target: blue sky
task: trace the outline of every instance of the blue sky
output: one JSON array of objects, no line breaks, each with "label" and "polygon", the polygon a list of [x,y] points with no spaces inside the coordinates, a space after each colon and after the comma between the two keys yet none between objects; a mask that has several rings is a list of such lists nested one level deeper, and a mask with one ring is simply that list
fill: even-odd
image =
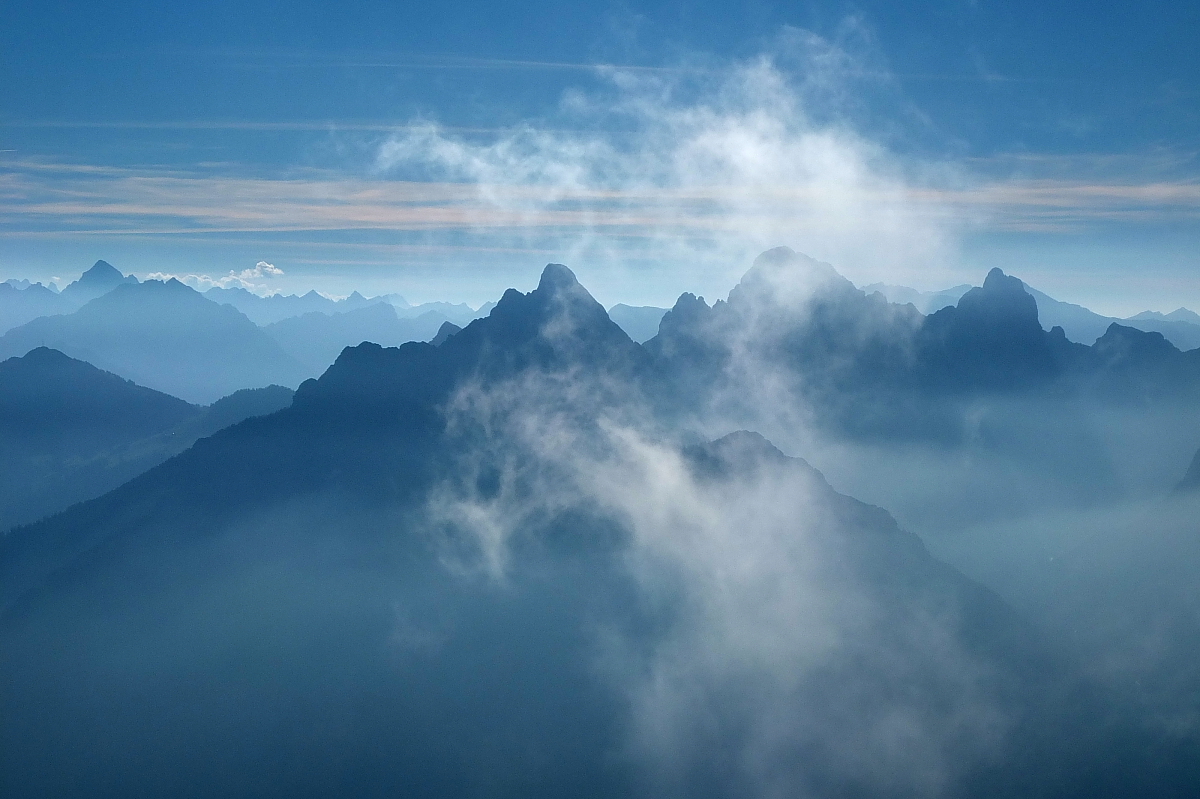
[{"label": "blue sky", "polygon": [[[1044,2],[528,4],[238,3],[149,4],[5,3],[0,50],[0,278],[71,279],[98,257],[142,276],[158,273],[249,283],[263,290],[398,291],[414,300],[447,299],[482,303],[511,285],[528,289],[547,260],[568,262],[603,302],[668,304],[684,290],[722,297],[758,250],[781,243],[830,261],[858,283],[885,281],[932,289],[979,279],[997,265],[1056,296],[1117,314],[1200,304],[1200,3],[1109,4]],[[252,270],[262,260],[283,274]]]}]

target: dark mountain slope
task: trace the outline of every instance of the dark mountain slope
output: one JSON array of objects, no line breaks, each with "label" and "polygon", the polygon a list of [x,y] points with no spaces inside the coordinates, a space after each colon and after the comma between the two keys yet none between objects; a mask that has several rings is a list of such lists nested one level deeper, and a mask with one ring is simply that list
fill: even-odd
[{"label": "dark mountain slope", "polygon": [[136,382],[197,403],[209,403],[236,390],[271,384],[296,385],[302,378],[302,367],[252,322],[232,308],[215,304],[176,280],[165,282],[154,281],[120,286],[69,315],[40,318],[0,336],[0,356],[19,355],[44,344],[109,371],[127,376]]},{"label": "dark mountain slope", "polygon": [[1160,333],[1144,331],[1114,323],[1107,330],[1075,365],[1074,378],[1091,393],[1122,401],[1139,403],[1151,400],[1187,400],[1200,396],[1200,350],[1181,352]]},{"label": "dark mountain slope", "polygon": [[52,349],[40,347],[23,356],[0,361],[0,437],[7,455],[16,449],[31,449],[54,457],[69,458],[93,454],[113,445],[160,432],[196,415],[199,409],[177,398],[141,386]]},{"label": "dark mountain slope", "polygon": [[[304,382],[288,409],[229,427],[109,494],[6,536],[0,548],[0,785],[7,795],[234,795],[741,796],[767,782],[788,795],[1067,795],[1104,786],[1105,768],[1141,774],[1099,725],[1059,713],[1061,667],[997,599],[934,559],[885,512],[835,493],[817,471],[746,432],[684,450],[643,440],[612,420],[642,414],[639,385],[657,391],[651,358],[624,334],[564,267],[551,265],[529,295],[509,290],[491,313],[441,343],[348,347],[321,378]],[[1103,743],[1099,766],[1074,759]]]},{"label": "dark mountain slope", "polygon": [[[388,349],[369,343],[346,349],[321,378],[303,383],[286,412],[240,424],[200,443],[190,451],[97,502],[140,505],[150,502],[167,518],[190,521],[234,515],[292,497],[330,490],[348,492],[373,505],[401,502],[424,489],[440,462],[436,452],[445,424],[442,409],[457,386],[500,382],[530,368],[559,373],[584,363],[591,372],[610,374],[614,380],[634,380],[649,359],[608,317],[565,267],[550,265],[536,290],[526,295],[510,289],[488,318],[476,321],[438,347],[419,342]],[[50,522],[45,530],[29,528],[13,535],[7,545],[15,547],[34,540],[41,549],[58,536],[67,542],[76,531],[88,528],[87,541],[102,535],[104,514],[96,509],[105,505],[79,507]],[[64,562],[84,547],[68,543],[60,560]]]},{"label": "dark mountain slope", "polygon": [[1046,387],[1061,375],[1067,362],[1084,350],[1068,341],[1060,327],[1046,333],[1039,324],[1037,303],[1026,291],[1020,280],[993,268],[981,287],[969,290],[955,306],[946,307],[926,318],[918,338],[918,377],[923,387],[939,391],[974,391],[1011,392]]},{"label": "dark mountain slope", "polygon": [[436,335],[431,339],[429,343],[434,346],[440,346],[444,341],[458,332],[463,328],[451,322],[447,321],[440,326]]},{"label": "dark mountain slope", "polygon": [[[38,525],[13,531],[2,545],[0,581],[9,609],[0,661],[6,684],[0,735],[6,793],[32,791],[91,793],[100,785],[118,785],[125,796],[198,784],[201,791],[244,790],[251,766],[267,780],[257,793],[390,795],[401,785],[519,795],[531,793],[603,795],[629,788],[605,763],[597,736],[611,736],[613,697],[589,678],[579,630],[561,626],[590,595],[583,588],[607,577],[586,573],[548,587],[508,596],[478,585],[451,593],[436,558],[405,566],[421,540],[372,508],[417,509],[441,464],[444,420],[440,408],[456,384],[499,380],[523,365],[571,368],[576,354],[590,354],[628,371],[619,356],[640,353],[563,267],[555,267],[528,296],[510,291],[488,320],[480,320],[439,347],[415,343],[388,350],[369,344],[347,349],[321,380],[305,382],[290,409],[229,428],[107,495]],[[44,669],[106,684],[122,710],[81,700],[77,724],[64,724],[54,711],[25,715],[44,700],[43,689],[77,693]],[[40,622],[81,600],[117,625],[104,644],[66,618],[54,622],[67,649],[53,656],[38,643]],[[128,692],[134,685],[95,659],[133,646],[160,676],[142,684],[165,717]],[[454,621],[454,635],[447,643],[417,615],[414,650],[388,645],[398,601],[406,614],[425,607]],[[208,630],[172,644],[146,615]],[[218,681],[203,678],[159,705],[165,685],[197,666]],[[251,590],[234,617],[220,607],[229,594],[229,578]],[[248,650],[237,642],[261,623],[276,631]],[[527,638],[513,661],[511,632],[525,627],[552,632]],[[424,638],[449,666],[429,670]],[[232,693],[221,687],[227,668],[243,675]],[[94,739],[86,731],[103,716],[111,734]],[[102,763],[109,743],[129,756]],[[290,676],[276,671],[281,658],[295,664]],[[489,707],[488,720],[472,708],[482,700]],[[228,709],[225,721],[205,709]],[[147,735],[161,721],[171,729]],[[356,511],[336,498],[352,498]],[[313,695],[313,678],[325,686]]]},{"label": "dark mountain slope", "polygon": [[50,349],[38,348],[23,357],[0,362],[0,478],[7,489],[0,496],[0,531],[33,521],[109,491],[190,446],[197,439],[249,417],[274,412],[290,403],[292,391],[279,386],[239,392],[204,409],[146,388]]}]

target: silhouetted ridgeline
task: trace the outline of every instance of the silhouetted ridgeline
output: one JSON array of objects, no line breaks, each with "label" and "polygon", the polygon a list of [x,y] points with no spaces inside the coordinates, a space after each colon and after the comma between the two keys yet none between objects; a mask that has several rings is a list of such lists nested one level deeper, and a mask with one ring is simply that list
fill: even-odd
[{"label": "silhouetted ridgeline", "polygon": [[250,320],[230,306],[217,305],[175,279],[121,285],[70,314],[40,318],[0,335],[0,357],[19,356],[38,346],[48,346],[149,387],[198,403],[209,403],[236,390],[270,384],[295,385],[303,378],[304,368]]},{"label": "silhouetted ridgeline", "polygon": [[264,330],[293,358],[304,365],[308,376],[315,377],[325,371],[343,349],[367,341],[385,346],[398,346],[409,341],[427,341],[435,337],[443,324],[453,324],[442,314],[431,310],[415,318],[400,318],[392,305],[381,301],[353,310],[331,314],[313,312],[279,321],[266,326]]},{"label": "silhouetted ridgeline", "polygon": [[[703,437],[674,426],[719,408],[748,415],[777,388],[845,428],[853,412],[830,413],[837,398],[880,415],[854,433],[886,432],[933,399],[943,422],[965,397],[1031,392],[1054,399],[1093,392],[1128,402],[1104,376],[1135,373],[1144,397],[1188,392],[1192,361],[1150,339],[1086,348],[1044,331],[1020,283],[996,272],[955,307],[929,317],[857,290],[826,266],[774,250],[716,306],[685,294],[646,349],[632,341],[564,266],[548,265],[534,292],[507,291],[490,313],[437,342],[347,347],[318,379],[304,381],[287,408],[228,426],[103,496],[6,535],[0,547],[0,777],[5,795],[234,795],[743,796],[767,791],[816,796],[1067,796],[1177,794],[1194,783],[1194,733],[1149,725],[991,592],[935,558],[885,511],[834,491],[819,471],[750,433]],[[145,404],[113,440],[200,422],[193,407],[40,349],[0,369],[44,370],[44,384],[98,385],[85,398],[99,409]],[[227,406],[256,404],[237,394],[207,411],[228,421]]]},{"label": "silhouetted ridgeline", "polygon": [[0,531],[36,520],[102,494],[189,447],[197,439],[250,416],[270,414],[291,403],[292,390],[277,386],[238,392],[207,407],[197,407],[171,396],[143,387],[48,348],[36,348],[23,357],[0,361],[0,478],[6,489],[0,497]]}]

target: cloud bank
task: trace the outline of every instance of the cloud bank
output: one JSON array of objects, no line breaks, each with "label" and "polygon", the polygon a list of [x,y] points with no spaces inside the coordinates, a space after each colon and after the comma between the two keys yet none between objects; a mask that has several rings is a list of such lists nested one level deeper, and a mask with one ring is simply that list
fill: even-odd
[{"label": "cloud bank", "polygon": [[241,288],[260,293],[269,291],[269,285],[261,281],[284,275],[284,271],[272,264],[265,261],[258,261],[254,267],[237,272],[232,270],[225,276],[215,277],[205,274],[176,274],[161,272],[154,272],[147,275],[147,279],[164,280],[176,279],[200,291],[204,291],[211,288]]}]

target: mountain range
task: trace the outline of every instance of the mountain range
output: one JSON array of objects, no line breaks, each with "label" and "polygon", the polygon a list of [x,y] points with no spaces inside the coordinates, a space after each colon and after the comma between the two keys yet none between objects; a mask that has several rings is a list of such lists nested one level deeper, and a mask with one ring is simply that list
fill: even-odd
[{"label": "mountain range", "polygon": [[232,305],[261,327],[287,319],[312,313],[332,314],[348,312],[383,302],[395,309],[399,318],[414,318],[431,312],[440,314],[446,319],[462,326],[490,311],[490,304],[476,310],[467,305],[438,302],[410,305],[400,294],[390,294],[367,298],[356,291],[344,298],[336,300],[312,291],[302,295],[289,295],[275,294],[262,297],[243,288],[228,288],[214,287],[204,292],[206,297],[220,304]]},{"label": "mountain range", "polygon": [[[1036,302],[1042,327],[1048,331],[1055,327],[1062,327],[1069,340],[1090,345],[1106,332],[1111,324],[1116,323],[1143,331],[1160,333],[1181,350],[1200,349],[1200,315],[1184,308],[1165,314],[1152,311],[1146,311],[1124,319],[1104,316],[1079,305],[1059,301],[1023,283],[1026,291]],[[922,292],[906,287],[877,283],[862,287],[867,294],[878,291],[893,303],[911,303],[922,313],[928,315],[954,304],[973,287],[962,285],[938,292]]]},{"label": "mountain range", "polygon": [[[952,304],[929,314],[857,288],[830,266],[782,248],[762,254],[724,301],[683,294],[643,347],[560,264],[547,265],[534,291],[507,290],[487,315],[463,325],[441,318],[430,342],[364,342],[333,352],[338,340],[399,329],[395,306],[380,303],[259,326],[238,311],[170,281],[121,285],[44,329],[77,336],[101,312],[132,317],[128,331],[168,326],[167,311],[136,321],[153,302],[258,335],[328,368],[297,388],[234,394],[204,410],[41,347],[0,364],[0,398],[25,461],[5,456],[15,475],[43,456],[58,476],[115,452],[156,452],[118,487],[0,537],[0,789],[7,795],[623,795],[1002,796],[1187,795],[1200,762],[1187,688],[1197,683],[1184,590],[1195,556],[1182,536],[1145,536],[1162,571],[1153,603],[1126,601],[1129,616],[1098,639],[1064,631],[1120,610],[1092,577],[1114,562],[1073,548],[1065,574],[1044,566],[1039,596],[1064,592],[1043,630],[997,594],[942,560],[885,509],[854,498],[814,466],[819,457],[846,480],[844,461],[911,465],[913,452],[955,474],[988,465],[982,488],[949,502],[1021,512],[1039,496],[1006,488],[1014,468],[1040,484],[1066,483],[1092,503],[1126,492],[1121,460],[1161,460],[1161,441],[1195,452],[1200,351],[1181,352],[1161,335],[1114,323],[1091,346],[1071,341],[1061,326],[1045,330],[1040,304],[1021,281],[996,269]],[[1172,624],[1158,661],[1135,670],[1114,667],[1131,635]],[[908,467],[900,491],[926,490],[929,479]],[[756,427],[814,454],[790,458]]]},{"label": "mountain range", "polygon": [[209,403],[239,389],[275,383],[294,387],[304,376],[304,368],[261,329],[234,308],[216,304],[175,279],[124,284],[86,303],[74,313],[38,318],[0,336],[0,358],[19,356],[43,345],[145,385],[195,403]]},{"label": "mountain range", "polygon": [[42,316],[71,313],[91,300],[99,297],[120,285],[139,282],[136,277],[124,275],[105,261],[100,260],[60,292],[53,291],[39,283],[29,284],[27,280],[23,286],[14,285],[11,281],[0,284],[0,334]]},{"label": "mountain range", "polygon": [[410,341],[430,341],[444,324],[454,324],[442,312],[429,310],[416,317],[401,317],[392,305],[382,301],[365,305],[357,309],[333,313],[313,312],[287,318],[264,326],[263,330],[297,361],[304,365],[307,377],[317,377],[333,363],[344,348],[367,341],[386,346],[397,346]]},{"label": "mountain range", "polygon": [[[1187,393],[1195,364],[1158,336],[1115,326],[1092,348],[1040,328],[1037,305],[1019,281],[996,271],[953,306],[928,316],[856,289],[827,265],[779,249],[763,255],[725,302],[682,296],[645,348],[632,340],[562,265],[548,265],[533,292],[507,291],[488,315],[433,343],[349,346],[319,378],[303,382],[286,408],[229,426],[103,496],[4,536],[0,547],[0,778],[8,795],[296,794],[744,795],[769,784],[790,795],[1084,796],[1185,790],[1195,765],[1192,733],[1147,726],[994,594],[937,559],[887,512],[835,491],[819,471],[749,431],[697,439],[679,420],[714,408],[747,414],[778,387],[762,381],[770,363],[788,395],[812,401],[837,428],[876,436],[892,425],[850,417],[896,401],[899,418],[920,418],[905,396],[936,405],[1001,394],[1094,394],[1117,404],[1105,380],[1125,368],[1161,393]],[[6,369],[71,369],[161,411],[139,415],[138,435],[179,422],[190,407],[39,349]],[[837,396],[849,397],[856,414],[829,414]]]}]

